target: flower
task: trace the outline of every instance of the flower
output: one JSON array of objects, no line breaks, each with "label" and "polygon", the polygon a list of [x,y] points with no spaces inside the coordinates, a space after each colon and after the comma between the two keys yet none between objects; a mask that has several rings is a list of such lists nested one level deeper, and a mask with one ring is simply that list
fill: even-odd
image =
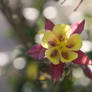
[{"label": "flower", "polygon": [[26,72],[28,79],[32,80],[36,80],[38,75],[38,66],[36,62],[34,61],[30,61],[32,62],[28,64],[30,65],[27,66],[27,71]]},{"label": "flower", "polygon": [[82,22],[77,22],[71,25],[71,26],[64,24],[56,24],[56,25],[51,21],[47,19],[45,19],[46,21],[45,25],[45,29],[44,36],[43,36],[41,44],[37,44],[35,45],[28,51],[29,55],[30,55],[37,59],[42,59],[47,58],[51,61],[50,68],[51,74],[54,82],[56,82],[57,79],[61,76],[62,76],[63,71],[65,66],[67,63],[68,62],[72,62],[76,64],[83,65],[87,65],[92,64],[91,60],[88,57],[85,53],[80,50],[80,49],[82,45],[82,40],[79,34],[81,34],[84,28],[85,20],[81,21]]},{"label": "flower", "polygon": [[42,40],[42,44],[41,42],[42,47],[46,48],[45,56],[54,64],[59,64],[60,62],[67,63],[65,62],[70,62],[74,60],[78,57],[78,54],[74,51],[78,51],[81,47],[82,45],[82,41],[80,35],[76,33],[72,35],[70,35],[71,31],[71,30],[70,26],[63,24],[56,24],[53,28],[51,32],[51,30],[47,30],[44,34],[44,36]]}]

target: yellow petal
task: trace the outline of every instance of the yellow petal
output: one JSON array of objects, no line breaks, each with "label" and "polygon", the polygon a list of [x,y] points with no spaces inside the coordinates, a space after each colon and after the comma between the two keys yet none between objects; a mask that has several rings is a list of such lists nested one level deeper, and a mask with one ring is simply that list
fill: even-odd
[{"label": "yellow petal", "polygon": [[80,50],[80,49],[82,45],[82,40],[79,34],[73,34],[69,39],[66,45],[66,49],[67,48],[70,50],[76,50],[74,51]]},{"label": "yellow petal", "polygon": [[62,62],[71,62],[77,58],[78,56],[78,54],[72,51],[66,50],[65,51],[61,51],[60,53],[61,57],[60,57]]},{"label": "yellow petal", "polygon": [[59,61],[59,55],[58,50],[51,48],[47,50],[46,49],[45,56],[54,64],[59,64],[60,59]]},{"label": "yellow petal", "polygon": [[44,34],[43,38],[42,39],[41,45],[45,48],[47,48],[51,45],[55,44],[56,46],[56,36],[52,33],[54,32],[48,31],[47,30]]},{"label": "yellow petal", "polygon": [[70,26],[63,24],[56,24],[53,29],[53,33],[54,31],[55,35],[57,35],[57,36],[61,41],[69,37],[71,32],[71,30]]}]

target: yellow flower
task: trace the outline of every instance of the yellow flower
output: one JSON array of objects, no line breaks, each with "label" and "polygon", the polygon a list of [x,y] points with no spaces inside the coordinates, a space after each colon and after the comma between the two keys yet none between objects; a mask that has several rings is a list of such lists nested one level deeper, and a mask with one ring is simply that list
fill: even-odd
[{"label": "yellow flower", "polygon": [[82,41],[80,35],[78,34],[77,33],[70,36],[71,32],[71,29],[69,25],[61,24],[56,24],[51,32],[51,30],[49,30],[45,31],[42,41],[41,45],[45,48],[47,49],[45,53],[45,56],[54,64],[59,64],[61,62],[65,63],[66,62],[70,62],[74,60],[78,57],[78,55],[75,51],[81,50],[80,49],[82,45]]},{"label": "yellow flower", "polygon": [[30,80],[35,80],[37,78],[38,74],[38,66],[36,62],[34,62],[36,61],[32,62],[28,65],[27,70],[27,75]]}]

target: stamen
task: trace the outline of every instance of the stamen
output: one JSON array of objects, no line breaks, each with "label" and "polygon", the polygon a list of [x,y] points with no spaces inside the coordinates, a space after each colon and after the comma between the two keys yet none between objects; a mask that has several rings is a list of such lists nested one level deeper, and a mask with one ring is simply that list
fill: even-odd
[{"label": "stamen", "polygon": [[60,35],[59,38],[60,41],[63,41],[64,39],[62,35]]}]

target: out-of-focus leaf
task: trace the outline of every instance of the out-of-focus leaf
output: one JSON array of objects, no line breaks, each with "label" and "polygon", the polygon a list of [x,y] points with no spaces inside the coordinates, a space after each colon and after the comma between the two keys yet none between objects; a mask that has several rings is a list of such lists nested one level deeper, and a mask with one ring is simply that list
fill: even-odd
[{"label": "out-of-focus leaf", "polygon": [[85,17],[87,21],[92,23],[92,15],[89,14],[85,14]]},{"label": "out-of-focus leaf", "polygon": [[72,92],[73,84],[72,77],[71,76],[67,76],[64,80],[63,83],[63,87],[66,92]]},{"label": "out-of-focus leaf", "polygon": [[9,28],[6,33],[6,37],[7,36],[10,38],[15,38],[17,35],[15,31],[11,28]]},{"label": "out-of-focus leaf", "polygon": [[40,30],[44,28],[45,28],[45,22],[43,18],[39,20],[38,23],[38,30]]},{"label": "out-of-focus leaf", "polygon": [[92,51],[87,53],[88,57],[92,60]]},{"label": "out-of-focus leaf", "polygon": [[35,0],[35,6],[34,4],[35,8],[36,8],[40,11],[42,11],[43,7],[42,9],[44,2],[44,0]]}]

